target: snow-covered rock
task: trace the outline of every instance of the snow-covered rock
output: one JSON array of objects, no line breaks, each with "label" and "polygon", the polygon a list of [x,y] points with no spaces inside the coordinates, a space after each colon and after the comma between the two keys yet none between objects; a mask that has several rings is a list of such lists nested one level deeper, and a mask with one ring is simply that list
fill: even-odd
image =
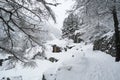
[{"label": "snow-covered rock", "polygon": [[108,32],[110,33],[106,34],[102,37],[94,41],[93,51],[94,50],[99,50],[107,53],[115,57],[116,53],[115,46],[115,34],[114,36],[113,32]]}]

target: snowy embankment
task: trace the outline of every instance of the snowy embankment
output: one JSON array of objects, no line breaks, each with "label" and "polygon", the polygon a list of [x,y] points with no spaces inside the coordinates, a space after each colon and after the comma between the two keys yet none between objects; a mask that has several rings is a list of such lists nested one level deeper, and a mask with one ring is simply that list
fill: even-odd
[{"label": "snowy embankment", "polygon": [[[11,79],[12,80],[42,80],[43,73],[46,79],[47,80],[120,80],[120,73],[119,75],[120,69],[120,63],[117,63],[115,62],[113,57],[111,57],[111,56],[99,51],[93,51],[92,48],[92,44],[84,45],[84,43],[79,43],[81,44],[71,44],[75,46],[74,47],[70,49],[69,49],[65,52],[66,51],[59,53],[54,53],[50,52],[49,46],[47,51],[46,52],[48,57],[54,57],[58,59],[58,62],[54,63],[51,62],[47,60],[36,60],[37,64],[37,67],[35,68],[23,68],[20,64],[16,66],[16,68],[10,70],[0,71],[0,80],[7,80],[5,79],[1,79],[4,77],[10,77]],[[21,76],[22,79],[13,79],[11,78],[15,76]]]}]

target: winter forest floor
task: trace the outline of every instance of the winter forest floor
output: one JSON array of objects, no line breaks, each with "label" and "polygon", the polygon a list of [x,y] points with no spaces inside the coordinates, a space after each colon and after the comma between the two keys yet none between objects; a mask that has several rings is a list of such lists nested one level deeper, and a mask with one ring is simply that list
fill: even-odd
[{"label": "winter forest floor", "polygon": [[71,44],[75,46],[73,48],[68,50],[65,53],[65,51],[58,53],[52,53],[52,52],[49,46],[48,47],[46,51],[46,56],[49,57],[53,57],[59,60],[58,61],[53,63],[47,60],[41,59],[43,60],[36,60],[37,64],[38,65],[34,68],[32,68],[26,67],[28,68],[23,68],[20,64],[19,62],[16,67],[12,69],[8,70],[4,70],[4,66],[0,67],[0,80],[9,80],[7,79],[9,76],[10,80],[42,80],[43,73],[44,75],[46,80],[120,80],[120,64],[118,61],[117,64],[114,60],[114,57],[112,57],[109,55],[100,51],[93,51],[92,48],[93,48],[92,44],[89,44],[85,45],[84,43],[81,43],[77,44]]}]

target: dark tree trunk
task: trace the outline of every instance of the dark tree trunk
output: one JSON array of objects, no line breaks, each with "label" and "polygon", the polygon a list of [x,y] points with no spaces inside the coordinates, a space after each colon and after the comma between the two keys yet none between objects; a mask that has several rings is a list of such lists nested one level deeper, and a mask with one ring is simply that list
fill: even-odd
[{"label": "dark tree trunk", "polygon": [[116,7],[114,5],[113,12],[112,10],[114,24],[115,34],[115,43],[116,47],[115,45],[116,49],[116,57],[115,61],[118,62],[120,61],[120,41],[119,30],[119,26],[118,28],[119,24],[117,14]]}]

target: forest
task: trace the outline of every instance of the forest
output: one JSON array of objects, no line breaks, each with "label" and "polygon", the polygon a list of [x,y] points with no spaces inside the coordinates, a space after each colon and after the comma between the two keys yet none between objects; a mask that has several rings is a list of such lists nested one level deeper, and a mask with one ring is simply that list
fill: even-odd
[{"label": "forest", "polygon": [[120,80],[120,34],[120,0],[0,0],[0,80]]}]

